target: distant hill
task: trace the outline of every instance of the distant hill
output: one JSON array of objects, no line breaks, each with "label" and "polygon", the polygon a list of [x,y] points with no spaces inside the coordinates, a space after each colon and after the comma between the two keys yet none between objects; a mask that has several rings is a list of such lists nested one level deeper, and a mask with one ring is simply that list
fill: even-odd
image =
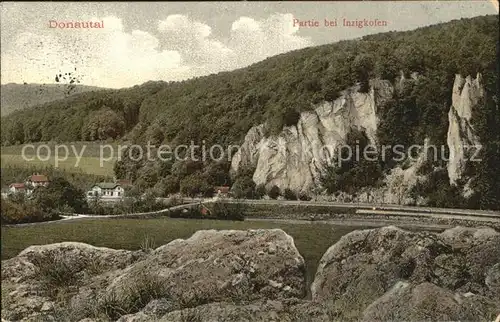
[{"label": "distant hill", "polygon": [[26,108],[60,99],[62,99],[75,94],[84,92],[102,90],[103,88],[93,86],[62,84],[24,84],[8,83],[10,84],[1,85],[1,116],[5,116],[17,110],[21,110]]}]

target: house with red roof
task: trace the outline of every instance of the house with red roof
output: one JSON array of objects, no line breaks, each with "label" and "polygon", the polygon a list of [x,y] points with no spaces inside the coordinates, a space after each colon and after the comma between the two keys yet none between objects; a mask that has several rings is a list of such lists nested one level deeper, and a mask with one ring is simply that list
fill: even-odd
[{"label": "house with red roof", "polygon": [[24,183],[13,183],[9,185],[9,193],[23,193],[29,196],[33,193],[34,189],[41,186],[46,187],[49,185],[50,181],[46,175],[34,174],[26,179]]},{"label": "house with red roof", "polygon": [[27,192],[26,185],[23,183],[13,183],[9,185],[9,192],[12,193],[25,193]]},{"label": "house with red roof", "polygon": [[45,175],[37,174],[33,174],[26,180],[26,184],[31,186],[34,188],[41,186],[45,186],[44,187],[48,186],[49,182],[50,182],[47,176]]},{"label": "house with red roof", "polygon": [[230,193],[230,187],[228,186],[217,186],[213,188],[216,195],[217,196],[224,197],[228,197]]}]

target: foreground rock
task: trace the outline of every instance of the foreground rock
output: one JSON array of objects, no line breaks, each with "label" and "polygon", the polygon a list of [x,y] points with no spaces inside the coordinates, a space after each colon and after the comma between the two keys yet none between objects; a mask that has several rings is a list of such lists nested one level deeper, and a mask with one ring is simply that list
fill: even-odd
[{"label": "foreground rock", "polygon": [[162,316],[150,314],[143,312],[122,317],[118,322],[145,322],[149,321],[166,322],[200,321],[207,322],[233,321],[244,322],[293,321],[300,322],[304,321],[315,322],[331,321],[327,310],[319,304],[308,301],[295,299],[277,301],[269,300],[237,305],[233,303],[224,302],[212,303],[170,312]]},{"label": "foreground rock", "polygon": [[108,321],[131,322],[158,321],[201,321],[208,322],[231,321],[433,321],[493,321],[500,310],[500,234],[493,229],[457,228],[447,230],[440,234],[407,231],[391,226],[378,229],[355,231],[344,236],[324,254],[311,287],[312,300],[305,300],[304,260],[297,250],[291,237],[281,230],[215,231],[199,231],[187,240],[177,240],[153,250],[129,251],[95,247],[79,243],[65,243],[30,247],[15,258],[2,262],[2,318],[13,321],[76,321],[85,322]]},{"label": "foreground rock", "polygon": [[295,246],[292,238],[280,229],[272,230],[225,231],[199,231],[187,240],[175,240],[148,253],[140,251],[134,252],[101,248],[79,243],[66,243],[30,247],[14,258],[4,262],[2,266],[2,282],[8,284],[9,296],[2,310],[2,317],[12,320],[44,315],[47,319],[75,321],[85,318],[94,318],[102,320],[115,320],[124,315],[135,313],[144,309],[144,314],[150,311],[156,314],[198,306],[208,303],[229,301],[233,303],[265,299],[276,300],[305,296],[304,261]]},{"label": "foreground rock", "polygon": [[382,321],[395,320],[479,320],[492,321],[500,311],[500,263],[500,234],[492,229],[454,228],[439,234],[408,232],[395,227],[385,227],[379,229],[356,231],[346,235],[326,252],[320,262],[316,276],[311,288],[313,301],[329,306],[335,319],[346,320]]}]

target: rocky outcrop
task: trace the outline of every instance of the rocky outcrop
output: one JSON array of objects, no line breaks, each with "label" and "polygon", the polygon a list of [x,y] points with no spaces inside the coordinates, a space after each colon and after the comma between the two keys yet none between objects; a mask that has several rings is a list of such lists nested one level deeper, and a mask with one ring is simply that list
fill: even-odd
[{"label": "rocky outcrop", "polygon": [[153,315],[142,312],[121,317],[117,322],[141,322],[158,321],[173,322],[196,321],[210,322],[231,321],[265,322],[272,321],[297,321],[324,322],[331,321],[328,315],[328,311],[320,304],[308,301],[295,299],[287,300],[271,300],[254,302],[247,304],[238,304],[223,302],[211,303],[181,310],[172,311],[164,315]]},{"label": "rocky outcrop", "polygon": [[305,299],[304,262],[291,237],[281,230],[215,231],[199,231],[187,240],[177,240],[153,250],[137,251],[114,250],[77,243],[65,243],[30,247],[15,258],[2,262],[2,319],[14,321],[76,321],[85,322],[108,321],[131,322],[154,321],[202,321],[207,322],[230,321],[359,321],[472,320],[493,321],[500,308],[500,233],[490,228],[453,228],[439,234],[424,232],[410,232],[391,226],[378,229],[355,231],[344,236],[323,255],[311,287],[312,300]]},{"label": "rocky outcrop", "polygon": [[63,289],[69,293],[78,293],[78,288],[81,283],[91,285],[103,271],[110,275],[123,269],[144,258],[145,254],[141,252],[134,252],[123,250],[117,250],[101,247],[95,247],[87,244],[74,242],[65,242],[61,243],[29,247],[13,258],[2,262],[1,268],[2,276],[2,318],[14,321],[23,319],[32,320],[40,316],[53,313],[56,309],[57,294]]},{"label": "rocky outcrop", "polygon": [[498,282],[498,265],[500,261],[500,234],[492,229],[460,228],[451,229],[439,234],[409,232],[395,227],[386,227],[379,229],[356,231],[346,235],[328,250],[322,258],[311,289],[313,301],[330,306],[338,320],[356,320],[377,321],[400,320],[492,320],[500,308]]},{"label": "rocky outcrop", "polygon": [[[198,231],[191,238],[184,240],[175,240],[148,253],[140,251],[111,250],[78,243],[65,243],[30,247],[14,258],[2,263],[2,284],[6,286],[8,297],[2,310],[2,317],[11,320],[56,314],[59,320],[65,313],[73,322],[85,318],[97,318],[104,314],[108,318],[114,320],[127,313],[135,313],[146,307],[144,314],[158,310],[162,313],[201,305],[207,303],[229,301],[236,302],[266,299],[275,300],[304,297],[306,290],[304,261],[295,246],[292,238],[280,229],[269,230],[227,231]],[[158,303],[149,303],[156,299],[165,299]]]},{"label": "rocky outcrop", "polygon": [[[330,164],[335,149],[345,142],[347,133],[353,128],[364,130],[373,144],[377,141],[376,134],[378,123],[378,110],[383,107],[386,100],[392,97],[395,90],[388,81],[372,80],[370,93],[360,93],[357,86],[344,91],[340,97],[332,102],[323,102],[313,111],[301,113],[300,118],[296,125],[286,127],[277,136],[266,136],[264,124],[251,128],[239,150],[232,159],[231,170],[235,172],[242,168],[254,168],[253,180],[257,184],[265,184],[268,188],[274,185],[278,186],[282,191],[286,188],[299,192],[310,193],[313,188],[321,185],[319,179],[326,166]],[[466,183],[471,178],[466,175],[468,161],[479,160],[477,153],[480,149],[481,143],[473,126],[473,110],[478,108],[485,93],[481,73],[475,77],[456,75],[453,87],[452,102],[448,116],[449,122],[447,142],[450,153],[447,168],[451,184]],[[371,196],[373,201],[404,204],[412,201],[407,201],[407,192],[419,179],[414,172],[418,167],[411,165],[406,170],[396,167],[386,179],[384,189],[369,192],[366,202]],[[414,74],[410,80],[400,76],[397,88],[402,88],[406,82],[418,82],[418,75]],[[473,192],[467,183],[463,192],[467,198]],[[401,190],[405,190],[405,196],[400,196]],[[425,142],[431,146],[434,142]]]},{"label": "rocky outcrop", "polygon": [[456,184],[458,180],[462,179],[466,169],[467,161],[471,159],[478,150],[481,144],[472,123],[473,110],[477,108],[484,96],[484,88],[481,75],[479,73],[475,79],[470,76],[464,78],[460,75],[456,75],[453,87],[452,101],[452,105],[448,114],[449,124],[447,139],[447,143],[450,153],[448,165],[448,173],[451,184]]},{"label": "rocky outcrop", "polygon": [[359,92],[357,86],[347,90],[335,101],[322,103],[313,111],[301,113],[299,121],[296,125],[285,127],[279,135],[265,137],[263,125],[255,126],[248,132],[240,149],[233,157],[231,170],[235,172],[242,167],[246,166],[255,168],[253,179],[256,184],[264,184],[269,187],[276,185],[282,190],[288,188],[298,192],[308,192],[319,183],[320,174],[331,159],[336,148],[345,142],[346,136],[351,128],[363,129],[371,141],[376,142],[375,136],[378,122],[377,110],[388,98],[392,97],[393,89],[389,81],[375,80],[371,82],[371,89],[368,94]]}]

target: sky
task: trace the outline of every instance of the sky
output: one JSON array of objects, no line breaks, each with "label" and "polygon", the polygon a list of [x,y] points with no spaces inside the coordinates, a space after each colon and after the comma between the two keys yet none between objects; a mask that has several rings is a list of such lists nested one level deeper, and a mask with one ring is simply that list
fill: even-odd
[{"label": "sky", "polygon": [[[81,84],[112,88],[131,87],[151,80],[176,81],[244,67],[274,55],[302,48],[336,42],[340,40],[357,38],[365,35],[396,30],[409,30],[424,26],[457,19],[499,13],[491,1],[475,1],[343,2],[314,2],[310,1],[276,2],[108,2],[1,2],[1,83],[33,83],[46,84],[57,83],[55,75],[72,73],[58,82],[68,82],[72,78]],[[104,22],[104,27],[99,29],[71,29],[49,28],[50,20],[59,22],[78,21]],[[342,27],[343,18],[350,20],[373,20],[386,21],[388,26]],[[294,25],[294,18],[304,23],[318,21],[319,26],[313,27]],[[331,21],[337,19],[337,27],[324,27],[324,19]]]}]

